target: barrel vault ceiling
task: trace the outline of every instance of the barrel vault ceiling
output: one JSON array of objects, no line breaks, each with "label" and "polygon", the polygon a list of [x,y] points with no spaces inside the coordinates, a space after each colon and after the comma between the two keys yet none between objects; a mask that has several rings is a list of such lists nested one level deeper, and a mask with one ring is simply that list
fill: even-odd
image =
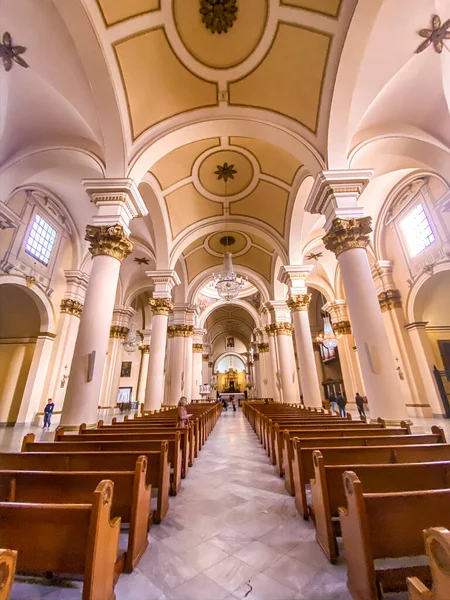
[{"label": "barrel vault ceiling", "polygon": [[[356,1],[328,0],[238,0],[236,20],[226,33],[214,34],[202,22],[199,0],[84,0],[94,22],[110,66],[129,142],[130,159],[170,132],[179,131],[191,123],[218,122],[227,118],[236,118],[249,123],[269,123],[305,142],[305,149],[324,163],[330,103],[340,54]],[[275,263],[281,249],[287,250],[292,207],[302,179],[309,174],[304,162],[277,143],[248,133],[248,127],[234,135],[209,136],[206,128],[194,138],[180,134],[179,142],[147,167],[173,242],[180,247],[180,239],[189,237],[180,254],[190,283],[204,270],[221,264],[223,251],[211,229],[206,233],[201,227],[217,223],[216,232],[234,231],[235,244],[232,248],[234,262],[256,272],[268,282],[272,283]],[[226,162],[237,172],[225,185],[215,172]],[[192,230],[198,230],[198,238],[192,242]]]}]

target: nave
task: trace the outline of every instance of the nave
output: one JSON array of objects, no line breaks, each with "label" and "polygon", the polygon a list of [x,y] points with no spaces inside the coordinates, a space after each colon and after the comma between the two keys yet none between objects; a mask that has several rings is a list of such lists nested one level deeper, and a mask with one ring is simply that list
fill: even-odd
[{"label": "nave", "polygon": [[[116,600],[228,600],[245,597],[251,600],[351,600],[346,585],[346,568],[342,561],[335,566],[328,562],[314,539],[315,531],[313,524],[302,520],[285,488],[284,480],[279,477],[241,410],[235,413],[224,411],[176,497],[171,497],[169,512],[161,524],[152,526],[149,535],[149,546],[132,574],[121,574],[115,588]],[[73,588],[52,587],[14,583],[11,600],[26,600],[42,598],[49,600],[73,600],[79,596]]]}]

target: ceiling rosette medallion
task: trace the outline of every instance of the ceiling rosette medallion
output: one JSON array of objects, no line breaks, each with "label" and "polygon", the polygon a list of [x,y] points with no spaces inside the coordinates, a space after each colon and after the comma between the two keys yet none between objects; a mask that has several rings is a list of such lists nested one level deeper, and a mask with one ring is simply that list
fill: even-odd
[{"label": "ceiling rosette medallion", "polygon": [[232,27],[237,17],[237,0],[200,0],[200,13],[202,16],[202,21],[211,32],[220,34],[225,33]]}]

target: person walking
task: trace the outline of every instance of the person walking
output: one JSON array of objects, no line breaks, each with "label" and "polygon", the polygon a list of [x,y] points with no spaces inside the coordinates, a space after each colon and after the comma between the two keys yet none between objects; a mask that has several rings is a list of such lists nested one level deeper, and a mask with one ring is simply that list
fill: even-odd
[{"label": "person walking", "polygon": [[339,408],[340,416],[342,417],[346,417],[346,409],[347,399],[339,392],[337,396],[336,397],[336,402]]},{"label": "person walking", "polygon": [[237,401],[235,397],[236,396],[232,396],[231,403],[232,401],[233,411],[236,412],[237,408]]},{"label": "person walking", "polygon": [[48,401],[44,409],[44,418],[43,429],[48,428],[49,430],[51,423],[51,417],[54,410],[54,406],[55,406],[52,399],[48,399]]},{"label": "person walking", "polygon": [[366,417],[364,409],[364,400],[362,396],[358,393],[356,393],[355,398],[355,400],[360,417]]},{"label": "person walking", "polygon": [[189,419],[194,415],[188,413],[186,408],[187,402],[187,398],[184,396],[179,399],[178,405],[178,427],[185,428],[189,426]]},{"label": "person walking", "polygon": [[330,405],[330,407],[333,415],[336,411],[337,413],[337,406],[336,397],[334,393],[335,392],[331,392],[328,398]]}]

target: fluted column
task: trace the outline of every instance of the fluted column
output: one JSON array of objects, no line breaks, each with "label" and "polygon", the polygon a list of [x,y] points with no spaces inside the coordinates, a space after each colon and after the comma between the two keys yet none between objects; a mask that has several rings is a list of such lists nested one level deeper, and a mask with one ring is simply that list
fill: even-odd
[{"label": "fluted column", "polygon": [[362,210],[357,203],[358,197],[370,180],[372,171],[357,171],[337,172],[327,171],[318,175],[311,191],[306,207],[309,212],[325,214],[326,219],[324,243],[326,248],[335,253],[338,261],[361,365],[362,372],[372,418],[381,417],[392,423],[397,423],[408,415],[404,404],[392,354],[382,317],[366,251],[371,231],[371,218],[362,216]]},{"label": "fluted column", "polygon": [[203,346],[202,342],[204,330],[196,329],[194,332],[194,336],[192,348],[193,355],[192,356],[193,360],[192,369],[192,388],[191,395],[192,399],[200,399],[200,387],[202,384],[202,358]]},{"label": "fluted column", "polygon": [[153,298],[149,299],[149,303],[152,310],[152,329],[148,372],[144,406],[146,410],[154,410],[160,408],[164,397],[164,372],[166,351],[167,331],[168,316],[173,306],[170,300],[170,291],[169,298]]},{"label": "fluted column", "polygon": [[208,367],[209,359],[209,355],[207,354],[202,354],[202,384],[206,384],[209,385],[211,384],[209,377],[209,365]]},{"label": "fluted column", "polygon": [[269,354],[269,344],[266,342],[262,342],[258,344],[258,350],[260,361],[260,366],[261,388],[260,393],[261,397],[272,397],[271,391],[269,391],[269,387],[270,367],[269,363],[270,359]]},{"label": "fluted column", "polygon": [[[136,399],[140,405],[145,402],[145,392],[148,374],[150,346],[151,344],[145,343],[139,346],[139,350],[141,353],[141,358],[137,391]],[[144,342],[146,341],[144,338]]]},{"label": "fluted column", "polygon": [[295,359],[292,338],[293,325],[289,322],[278,322],[271,325],[272,330],[274,331],[277,338],[277,342],[280,364],[280,372],[283,402],[289,404],[296,404],[300,403],[300,399],[299,388],[297,384]]},{"label": "fluted column", "polygon": [[[182,395],[186,396],[187,387],[186,374],[186,359],[185,355],[187,350],[186,345],[186,339],[190,339],[192,343],[193,329],[193,325],[177,324],[168,326],[168,335],[171,339],[170,383],[169,400],[169,405],[176,405]],[[190,351],[192,353],[192,347]]]},{"label": "fluted column", "polygon": [[184,350],[184,367],[185,377],[184,394],[186,397],[188,402],[191,402],[192,398],[193,362],[193,326],[191,326],[190,334],[185,337]]}]

